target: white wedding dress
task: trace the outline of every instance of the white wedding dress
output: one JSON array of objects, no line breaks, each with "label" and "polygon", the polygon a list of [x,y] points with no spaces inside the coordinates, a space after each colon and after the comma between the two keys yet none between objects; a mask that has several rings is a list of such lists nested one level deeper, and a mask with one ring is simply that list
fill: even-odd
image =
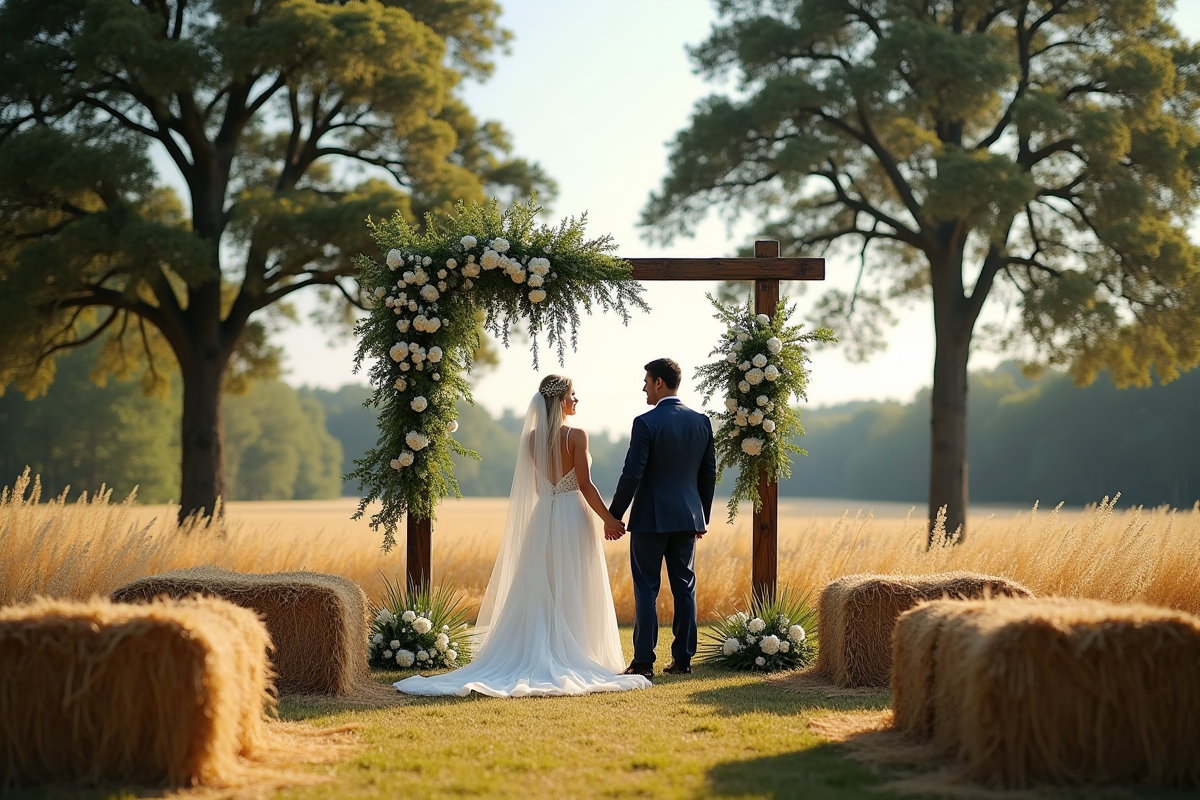
[{"label": "white wedding dress", "polygon": [[648,688],[651,681],[640,675],[623,675],[624,661],[602,544],[602,532],[581,493],[573,467],[555,483],[546,476],[557,473],[547,459],[530,455],[549,452],[547,431],[545,404],[540,394],[534,397],[521,441],[535,444],[520,449],[505,533],[480,612],[476,633],[479,648],[472,663],[450,672],[429,677],[413,676],[393,684],[401,692],[416,695],[467,695],[472,691],[495,697],[574,695]]}]

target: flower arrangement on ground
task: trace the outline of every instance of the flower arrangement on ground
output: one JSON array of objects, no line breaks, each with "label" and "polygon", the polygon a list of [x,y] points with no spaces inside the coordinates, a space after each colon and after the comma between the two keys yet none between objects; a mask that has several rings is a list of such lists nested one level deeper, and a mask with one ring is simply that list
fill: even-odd
[{"label": "flower arrangement on ground", "polygon": [[757,596],[747,603],[748,611],[738,611],[712,626],[700,648],[699,660],[733,669],[769,672],[807,667],[812,661],[817,649],[816,612],[808,605],[808,595],[797,597],[784,589],[775,600]]},{"label": "flower arrangement on ground", "polygon": [[375,610],[368,650],[368,662],[371,667],[389,669],[413,669],[420,670],[458,667],[470,661],[472,650],[465,613],[461,608],[462,596],[442,587],[401,590],[399,582],[393,584],[385,579],[385,595],[379,608]]},{"label": "flower arrangement on ground", "polygon": [[420,230],[398,214],[382,223],[367,222],[384,258],[382,263],[362,254],[356,259],[360,288],[373,307],[357,326],[356,370],[371,360],[372,404],[379,409],[380,438],[346,478],[360,481],[363,493],[355,518],[360,518],[376,499],[382,506],[371,518],[372,527],[384,529],[384,550],[394,547],[396,526],[405,513],[432,520],[438,500],[459,492],[453,473],[451,454],[479,457],[455,441],[457,399],[473,400],[465,376],[480,345],[479,320],[507,346],[509,330],[523,321],[531,336],[534,367],[538,366],[539,336],[543,331],[562,363],[567,343],[574,347],[581,309],[618,313],[627,322],[631,309],[648,310],[628,264],[612,255],[616,248],[611,237],[585,238],[586,217],[568,219],[555,228],[535,223],[540,208],[533,202],[517,203],[502,212],[495,202],[459,204],[445,217],[428,216]]},{"label": "flower arrangement on ground", "polygon": [[755,314],[749,302],[744,306],[727,306],[708,294],[717,312],[714,316],[728,326],[711,355],[720,359],[697,368],[698,388],[707,403],[717,393],[723,396],[725,410],[711,414],[716,424],[715,441],[719,470],[736,467],[740,470],[727,506],[729,522],[735,518],[740,500],[751,499],[758,510],[763,505],[757,488],[761,478],[777,481],[790,475],[790,453],[807,454],[792,441],[803,434],[799,412],[791,407],[792,398],[804,400],[809,377],[807,344],[836,342],[832,331],[826,327],[803,333],[803,325],[788,325],[794,309],[781,300],[772,316]]}]

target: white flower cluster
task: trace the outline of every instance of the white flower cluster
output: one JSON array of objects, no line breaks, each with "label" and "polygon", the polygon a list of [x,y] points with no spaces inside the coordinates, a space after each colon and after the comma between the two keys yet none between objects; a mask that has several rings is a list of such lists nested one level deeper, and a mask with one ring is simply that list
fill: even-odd
[{"label": "white flower cluster", "polygon": [[746,664],[752,662],[756,667],[770,669],[797,667],[796,659],[804,655],[796,649],[805,643],[805,630],[799,625],[792,625],[787,617],[781,614],[769,620],[758,616],[752,617],[743,612],[738,612],[726,619],[726,637],[719,645],[720,655],[726,658],[739,658],[739,663]]},{"label": "white flower cluster", "polygon": [[729,434],[730,439],[739,440],[742,452],[752,457],[761,456],[777,429],[777,422],[770,416],[775,410],[775,403],[765,391],[772,391],[766,387],[778,380],[783,372],[771,359],[783,352],[783,341],[774,335],[764,342],[765,352],[745,352],[754,332],[771,324],[770,318],[763,313],[732,328],[725,335],[730,347],[724,360],[737,371],[737,393],[725,399],[726,409],[733,419],[735,427]]},{"label": "white flower cluster", "polygon": [[373,662],[394,662],[398,667],[407,668],[414,666],[425,668],[450,667],[457,663],[459,655],[459,644],[451,639],[448,625],[434,637],[432,645],[428,645],[428,639],[421,640],[433,630],[433,622],[429,617],[410,609],[397,616],[387,609],[382,609],[374,616],[377,628],[391,632],[392,639],[380,632],[374,634],[369,642]]}]

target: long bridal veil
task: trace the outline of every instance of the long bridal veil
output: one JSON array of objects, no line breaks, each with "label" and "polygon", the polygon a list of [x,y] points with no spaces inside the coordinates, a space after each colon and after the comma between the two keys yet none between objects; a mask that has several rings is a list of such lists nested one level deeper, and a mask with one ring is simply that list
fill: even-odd
[{"label": "long bridal veil", "polygon": [[541,492],[550,490],[564,472],[557,435],[560,421],[550,419],[545,398],[538,391],[531,399],[517,446],[515,469],[508,510],[500,547],[479,613],[475,632],[477,648],[486,646],[493,624],[498,618],[513,589],[513,579],[535,515],[539,511],[538,502]]}]

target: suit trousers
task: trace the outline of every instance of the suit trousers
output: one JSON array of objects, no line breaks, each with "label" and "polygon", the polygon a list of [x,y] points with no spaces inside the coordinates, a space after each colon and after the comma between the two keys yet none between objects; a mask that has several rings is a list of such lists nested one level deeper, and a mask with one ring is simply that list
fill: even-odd
[{"label": "suit trousers", "polygon": [[668,579],[674,602],[672,656],[678,664],[689,664],[697,649],[697,610],[695,588],[694,560],[696,532],[672,533],[630,533],[630,562],[635,601],[635,620],[633,636],[635,663],[648,665],[654,663],[659,629],[656,605],[660,587],[662,563],[666,563]]}]

